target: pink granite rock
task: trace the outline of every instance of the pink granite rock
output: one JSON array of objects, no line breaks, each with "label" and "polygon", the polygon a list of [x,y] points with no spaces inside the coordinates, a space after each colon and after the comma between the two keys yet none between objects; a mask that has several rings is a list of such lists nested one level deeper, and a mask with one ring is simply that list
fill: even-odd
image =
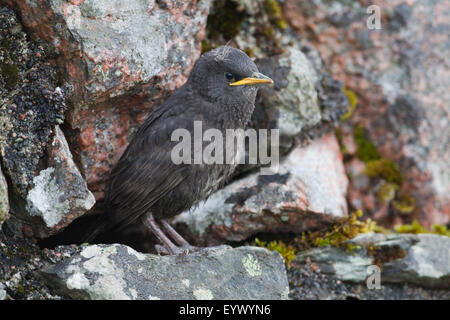
[{"label": "pink granite rock", "polygon": [[[354,156],[351,139],[357,124],[363,126],[366,139],[373,142],[381,156],[389,159],[398,165],[404,178],[393,201],[400,201],[399,197],[405,197],[416,203],[409,213],[402,213],[391,205],[387,208],[377,197],[377,191],[383,180],[371,179],[371,188],[364,192],[352,182],[349,195],[353,210],[361,208],[370,215],[383,216],[388,225],[418,219],[426,225],[450,222],[450,169],[449,165],[450,151],[450,102],[449,43],[448,35],[450,16],[450,5],[448,1],[382,1],[356,1],[349,3],[337,2],[331,7],[328,1],[288,1],[284,5],[284,15],[302,38],[306,39],[319,51],[327,66],[334,76],[344,83],[346,87],[356,93],[358,105],[354,113],[342,127],[344,145],[349,143],[349,156]],[[369,29],[366,24],[369,17],[367,9],[371,4],[379,7],[381,15],[381,30]],[[361,198],[371,192],[376,202]]]},{"label": "pink granite rock", "polygon": [[55,54],[63,79],[73,85],[74,91],[70,99],[72,107],[67,116],[69,127],[65,131],[90,188],[94,191],[101,192],[103,184],[111,167],[126,145],[130,137],[146,115],[169,94],[184,83],[195,61],[200,56],[200,42],[203,37],[210,1],[141,1],[135,0],[125,1],[113,0],[45,1],[41,0],[19,1],[6,0],[7,4],[14,8],[20,15],[22,23],[33,37],[46,40]]}]

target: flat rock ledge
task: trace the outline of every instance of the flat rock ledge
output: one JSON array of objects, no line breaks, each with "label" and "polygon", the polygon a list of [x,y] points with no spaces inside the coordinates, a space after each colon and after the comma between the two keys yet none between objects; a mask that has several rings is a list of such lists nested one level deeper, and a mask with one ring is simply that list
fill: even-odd
[{"label": "flat rock ledge", "polygon": [[343,249],[328,247],[318,248],[303,252],[296,256],[294,263],[302,263],[309,259],[315,262],[322,273],[333,274],[337,279],[348,282],[365,284],[369,275],[374,273],[373,267],[377,265],[380,269],[381,284],[402,284],[415,285],[430,289],[450,290],[450,238],[432,234],[383,234],[365,233],[349,241],[358,248],[350,254]]},{"label": "flat rock ledge", "polygon": [[111,245],[91,245],[86,247],[77,255],[71,257],[53,266],[38,271],[39,275],[53,291],[64,297],[75,299],[85,299],[102,300],[109,299],[120,300],[187,299],[207,300],[214,299],[224,300],[237,299],[253,300],[258,299],[288,299],[289,289],[284,261],[279,253],[260,248],[247,246],[214,250],[204,253],[196,253],[184,256],[163,256],[140,253],[125,245],[113,244]]}]

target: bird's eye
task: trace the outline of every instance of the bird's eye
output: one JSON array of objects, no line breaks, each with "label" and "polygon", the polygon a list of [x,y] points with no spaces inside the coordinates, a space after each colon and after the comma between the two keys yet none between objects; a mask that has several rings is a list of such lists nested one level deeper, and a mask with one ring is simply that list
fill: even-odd
[{"label": "bird's eye", "polygon": [[233,81],[234,79],[234,75],[232,73],[228,72],[227,73],[226,71],[225,76],[228,81]]}]

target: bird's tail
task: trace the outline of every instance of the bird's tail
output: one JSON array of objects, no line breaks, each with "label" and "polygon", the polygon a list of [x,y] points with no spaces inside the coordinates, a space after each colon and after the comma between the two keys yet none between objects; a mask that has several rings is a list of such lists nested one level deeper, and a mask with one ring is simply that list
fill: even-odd
[{"label": "bird's tail", "polygon": [[53,248],[59,245],[79,244],[87,242],[92,243],[96,241],[101,235],[104,231],[104,219],[101,219],[102,214],[90,214],[92,215],[83,216],[75,220],[67,227],[63,231],[59,233],[39,241],[38,244],[41,248]]}]

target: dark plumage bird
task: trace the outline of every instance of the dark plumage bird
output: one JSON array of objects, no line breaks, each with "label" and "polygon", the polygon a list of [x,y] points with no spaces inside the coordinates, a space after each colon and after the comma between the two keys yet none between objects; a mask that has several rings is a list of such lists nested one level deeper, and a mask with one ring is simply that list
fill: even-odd
[{"label": "dark plumage bird", "polygon": [[[171,141],[172,132],[180,127],[193,133],[194,121],[201,121],[203,131],[213,127],[223,132],[224,138],[226,129],[244,129],[253,112],[258,85],[265,83],[273,83],[271,79],[259,73],[255,64],[243,51],[227,46],[222,46],[202,55],[196,63],[186,83],[176,91],[146,119],[113,169],[105,191],[105,210],[88,230],[84,240],[90,243],[103,234],[119,232],[129,225],[141,221],[156,235],[162,245],[157,247],[159,252],[174,254],[194,250],[165,220],[183,212],[208,196],[223,185],[233,172],[235,164],[175,164],[171,159],[171,151],[178,141]],[[169,236],[179,245],[172,244]]]}]

